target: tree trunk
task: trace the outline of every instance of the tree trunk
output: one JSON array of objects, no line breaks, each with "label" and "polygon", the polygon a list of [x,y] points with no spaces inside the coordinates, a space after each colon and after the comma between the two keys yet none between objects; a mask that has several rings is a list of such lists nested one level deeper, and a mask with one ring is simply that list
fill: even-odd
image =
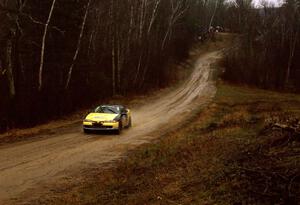
[{"label": "tree trunk", "polygon": [[7,42],[7,71],[6,73],[8,81],[9,91],[10,98],[14,98],[14,97],[16,93],[15,89],[15,85],[13,73],[12,62],[12,53],[13,45],[11,40],[10,38]]},{"label": "tree trunk", "polygon": [[161,1],[162,0],[157,0],[155,3],[155,5],[153,9],[151,18],[148,29],[148,35],[149,35],[152,28],[152,27],[157,15],[157,11],[160,3]]},{"label": "tree trunk", "polygon": [[291,36],[290,43],[290,49],[288,63],[286,75],[285,80],[285,86],[288,86],[290,78],[290,72],[293,60],[296,47],[297,40],[298,34],[298,29],[295,34],[294,39],[292,34]]},{"label": "tree trunk", "polygon": [[84,29],[86,24],[86,21],[91,0],[89,0],[87,5],[86,8],[85,13],[81,27],[81,29],[80,34],[78,39],[76,51],[73,57],[72,63],[69,69],[68,76],[65,86],[66,91],[67,90],[69,86],[69,84],[71,79],[74,66],[75,62],[76,62],[81,45],[83,33],[84,33]]},{"label": "tree trunk", "polygon": [[122,62],[123,64],[122,59],[122,47],[121,42],[122,44],[122,39],[119,38],[121,38],[118,33],[117,36],[117,92],[120,93],[121,87],[121,78]]},{"label": "tree trunk", "polygon": [[116,38],[112,37],[112,79],[113,95],[117,94],[116,93],[116,72],[115,57],[115,39]]},{"label": "tree trunk", "polygon": [[214,10],[212,15],[210,21],[208,29],[209,31],[211,27],[215,17],[216,12],[218,5],[218,0],[216,0],[216,2]]},{"label": "tree trunk", "polygon": [[111,0],[110,8],[109,12],[110,20],[110,28],[111,44],[111,53],[112,59],[111,57],[112,71],[112,94],[115,95],[116,95],[116,58],[115,41],[115,31],[114,22],[115,24],[114,17],[114,0]]},{"label": "tree trunk", "polygon": [[48,17],[47,21],[45,25],[42,41],[41,51],[40,60],[39,75],[38,84],[39,82],[38,89],[40,91],[41,91],[43,84],[43,78],[42,73],[43,75],[44,61],[45,44],[47,34],[48,32],[48,27],[51,20],[54,8],[56,1],[57,0],[53,0],[52,4]]}]

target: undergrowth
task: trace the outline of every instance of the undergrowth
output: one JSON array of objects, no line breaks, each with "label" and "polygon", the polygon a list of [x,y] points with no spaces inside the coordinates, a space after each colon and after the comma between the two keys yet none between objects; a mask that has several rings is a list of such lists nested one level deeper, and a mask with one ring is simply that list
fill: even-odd
[{"label": "undergrowth", "polygon": [[96,169],[90,172],[79,185],[62,189],[54,189],[50,195],[31,202],[31,204],[171,204],[267,204],[299,204],[300,198],[300,153],[299,132],[274,126],[278,124],[292,124],[299,125],[300,113],[300,96],[271,92],[255,89],[238,87],[220,83],[218,87],[218,92],[214,103],[191,119],[181,128],[168,133],[155,143],[142,146],[139,150],[134,151],[116,167],[103,170]]}]

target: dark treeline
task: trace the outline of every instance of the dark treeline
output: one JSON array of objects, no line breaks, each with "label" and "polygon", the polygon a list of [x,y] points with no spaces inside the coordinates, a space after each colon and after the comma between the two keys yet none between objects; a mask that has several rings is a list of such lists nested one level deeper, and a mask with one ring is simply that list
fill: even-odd
[{"label": "dark treeline", "polygon": [[230,52],[225,60],[226,71],[224,77],[228,80],[240,83],[246,83],[264,88],[281,90],[300,91],[300,0],[288,0],[280,7],[275,7],[263,1],[260,8],[254,8],[252,4],[251,0],[237,0],[227,8],[231,11],[227,19],[226,25],[233,31],[242,34],[238,48],[234,49]]},{"label": "dark treeline", "polygon": [[171,59],[180,60],[186,57],[190,45],[199,33],[205,33],[213,21],[224,21],[219,10],[224,1],[205,0],[83,0],[0,0],[0,131],[22,125],[28,126],[69,112],[100,99],[106,98],[114,95],[125,95],[131,92],[141,92],[168,84],[168,72],[172,72],[165,67]]}]

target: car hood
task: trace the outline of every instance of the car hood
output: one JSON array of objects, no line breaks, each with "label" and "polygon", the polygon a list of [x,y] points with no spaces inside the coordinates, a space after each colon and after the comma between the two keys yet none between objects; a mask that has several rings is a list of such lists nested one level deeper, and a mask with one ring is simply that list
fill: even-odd
[{"label": "car hood", "polygon": [[118,114],[101,113],[100,113],[91,113],[87,115],[85,119],[87,120],[98,121],[96,122],[103,121],[110,121],[115,119],[118,115]]}]

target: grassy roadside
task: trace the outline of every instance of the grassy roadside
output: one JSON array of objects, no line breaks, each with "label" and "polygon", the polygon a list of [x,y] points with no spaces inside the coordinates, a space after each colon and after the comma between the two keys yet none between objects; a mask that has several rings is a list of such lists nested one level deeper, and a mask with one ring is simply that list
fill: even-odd
[{"label": "grassy roadside", "polygon": [[153,144],[146,145],[133,152],[116,167],[103,170],[93,170],[87,173],[83,181],[75,186],[68,186],[55,189],[49,195],[29,203],[31,204],[166,204],[287,204],[291,205],[299,203],[300,189],[300,146],[299,133],[271,126],[277,123],[294,124],[299,124],[300,114],[300,96],[234,86],[219,82],[218,91],[214,103],[191,119],[183,128],[170,132]]}]

